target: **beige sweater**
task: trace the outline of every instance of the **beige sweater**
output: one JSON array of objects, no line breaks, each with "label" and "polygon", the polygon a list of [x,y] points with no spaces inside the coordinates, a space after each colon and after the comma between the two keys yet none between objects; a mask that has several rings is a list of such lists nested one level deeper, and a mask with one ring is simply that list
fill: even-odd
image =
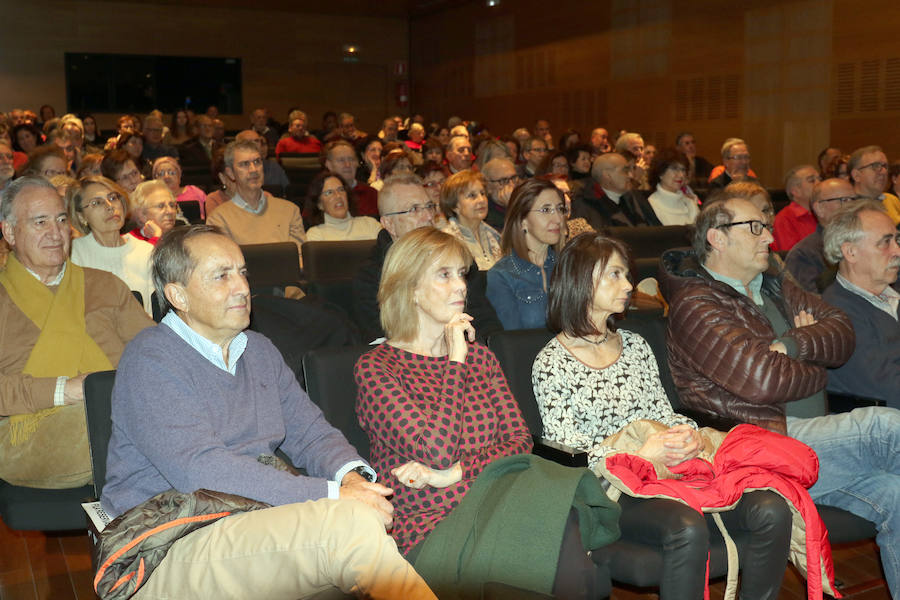
[{"label": "beige sweater", "polygon": [[212,214],[208,215],[207,224],[218,226],[239,245],[272,243],[290,241],[295,242],[298,248],[298,260],[300,260],[299,248],[306,238],[300,211],[296,205],[284,200],[268,196],[265,211],[257,215],[241,208],[230,201],[218,206]]}]

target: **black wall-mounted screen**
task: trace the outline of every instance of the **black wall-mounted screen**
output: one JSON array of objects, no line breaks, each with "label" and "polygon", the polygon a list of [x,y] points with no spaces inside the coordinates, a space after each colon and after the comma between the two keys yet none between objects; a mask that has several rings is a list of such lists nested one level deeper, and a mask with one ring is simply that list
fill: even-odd
[{"label": "black wall-mounted screen", "polygon": [[68,112],[146,113],[154,109],[169,113],[179,108],[190,108],[199,113],[205,112],[210,105],[216,105],[222,114],[242,114],[242,81],[241,60],[236,58],[192,57],[115,54],[65,53],[67,104]]}]

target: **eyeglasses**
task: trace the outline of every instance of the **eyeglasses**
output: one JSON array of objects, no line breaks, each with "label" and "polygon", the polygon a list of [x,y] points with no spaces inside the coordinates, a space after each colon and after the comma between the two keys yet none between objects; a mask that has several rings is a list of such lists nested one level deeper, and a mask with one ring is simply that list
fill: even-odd
[{"label": "eyeglasses", "polygon": [[338,194],[346,196],[346,191],[344,187],[341,187],[328,190],[323,190],[321,194],[322,198],[329,198],[335,194]]},{"label": "eyeglasses", "polygon": [[105,197],[99,197],[91,199],[87,204],[88,208],[95,209],[102,206],[113,205],[118,202],[119,203],[123,202],[120,194],[112,192]]},{"label": "eyeglasses", "polygon": [[563,216],[569,216],[569,210],[565,204],[560,204],[554,207],[552,206],[544,206],[538,209],[534,209],[529,211],[539,213],[545,216],[550,216],[557,213]]},{"label": "eyeglasses", "polygon": [[487,182],[497,184],[502,187],[512,183],[518,182],[521,178],[516,174],[510,176],[496,179],[488,179]]},{"label": "eyeglasses", "polygon": [[855,201],[860,198],[856,196],[844,196],[842,197],[828,198],[824,198],[816,200],[815,203],[822,203],[833,202],[838,201],[842,205],[848,202]]},{"label": "eyeglasses", "polygon": [[444,180],[443,179],[439,181],[429,181],[424,183],[423,186],[427,189],[436,188],[434,187],[439,187],[443,184]]},{"label": "eyeglasses", "polygon": [[879,172],[888,168],[888,164],[886,162],[877,162],[873,162],[866,165],[860,166],[856,168],[860,170],[871,168],[873,172]]},{"label": "eyeglasses", "polygon": [[436,209],[436,203],[426,203],[428,204],[420,205],[416,204],[407,210],[387,213],[381,216],[387,217],[390,216],[404,215],[409,214],[415,216],[423,212],[433,213]]},{"label": "eyeglasses", "polygon": [[155,177],[175,177],[180,175],[180,172],[174,169],[167,169],[161,170],[156,172]]},{"label": "eyeglasses", "polygon": [[734,155],[727,157],[728,159],[732,160],[749,161],[751,157],[750,156],[749,154],[741,154],[739,155]]},{"label": "eyeglasses", "polygon": [[759,220],[746,220],[743,221],[728,223],[717,226],[716,229],[724,229],[746,224],[749,225],[750,231],[754,236],[760,236],[764,229],[771,231],[771,226],[766,224]]}]

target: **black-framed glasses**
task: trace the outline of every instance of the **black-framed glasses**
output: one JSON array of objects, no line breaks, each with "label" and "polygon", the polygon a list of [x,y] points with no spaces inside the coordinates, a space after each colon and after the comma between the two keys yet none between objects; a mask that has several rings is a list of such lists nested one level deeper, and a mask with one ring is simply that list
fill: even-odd
[{"label": "black-framed glasses", "polygon": [[871,168],[873,172],[877,172],[888,169],[888,163],[879,161],[876,161],[862,166],[856,167],[860,170]]},{"label": "black-framed glasses", "polygon": [[517,182],[521,179],[518,174],[515,174],[510,176],[496,179],[488,179],[487,181],[490,183],[494,183],[503,186],[513,183]]},{"label": "black-framed glasses", "polygon": [[409,214],[414,216],[420,213],[425,212],[435,213],[436,207],[436,203],[428,203],[423,205],[416,204],[407,210],[391,212],[381,215],[385,217]]},{"label": "black-framed glasses", "polygon": [[771,231],[771,226],[768,225],[759,220],[747,220],[723,224],[716,227],[718,229],[725,229],[740,225],[748,225],[751,233],[756,236],[761,235],[764,229]]}]

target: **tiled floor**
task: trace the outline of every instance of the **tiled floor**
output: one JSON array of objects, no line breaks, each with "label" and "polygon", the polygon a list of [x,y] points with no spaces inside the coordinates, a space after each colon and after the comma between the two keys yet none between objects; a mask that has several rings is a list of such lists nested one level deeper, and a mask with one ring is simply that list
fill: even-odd
[{"label": "tiled floor", "polygon": [[[87,537],[83,534],[46,535],[39,532],[17,532],[10,530],[0,520],[0,600],[96,600],[92,587],[92,575]],[[834,554],[836,575],[848,585],[854,585],[880,576],[880,567],[874,542],[850,547],[836,548]],[[790,567],[785,575],[779,600],[804,600],[806,596],[805,581]],[[616,586],[612,598],[616,600],[649,600],[658,597],[652,593],[642,593]],[[852,596],[853,600],[891,600],[885,587]],[[723,599],[725,582],[718,582],[711,586],[711,600]]]}]

